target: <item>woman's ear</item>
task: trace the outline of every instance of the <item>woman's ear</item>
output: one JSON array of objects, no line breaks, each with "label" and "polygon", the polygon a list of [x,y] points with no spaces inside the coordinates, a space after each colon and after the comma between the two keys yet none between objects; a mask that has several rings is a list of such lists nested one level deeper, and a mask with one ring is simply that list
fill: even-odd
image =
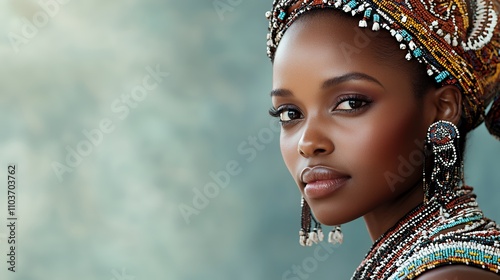
[{"label": "woman's ear", "polygon": [[435,90],[433,94],[432,101],[435,107],[435,121],[442,120],[450,121],[456,125],[458,125],[462,114],[462,96],[460,90],[456,86],[450,85],[446,85]]}]

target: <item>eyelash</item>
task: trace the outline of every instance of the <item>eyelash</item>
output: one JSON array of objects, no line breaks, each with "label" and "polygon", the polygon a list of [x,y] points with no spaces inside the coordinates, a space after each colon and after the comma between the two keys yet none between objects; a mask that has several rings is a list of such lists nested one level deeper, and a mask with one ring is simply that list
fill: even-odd
[{"label": "eyelash", "polygon": [[[349,114],[353,114],[364,108],[372,103],[371,99],[365,96],[356,94],[352,94],[348,95],[344,95],[340,96],[336,102],[335,109],[334,107],[333,112],[335,112],[337,107],[341,104],[347,101],[360,101],[366,103],[358,108],[350,109],[339,109],[340,112]],[[293,105],[286,104],[276,108],[273,107],[269,109],[269,114],[273,117],[280,118],[282,113],[286,111],[295,111],[302,115],[302,113]],[[294,119],[289,121],[284,121],[280,119],[282,126],[288,125],[297,120],[298,119]]]},{"label": "eyelash", "polygon": [[[290,126],[301,120],[303,115],[295,106],[286,104],[288,105],[283,105],[277,108],[277,109],[273,107],[269,110],[269,114],[274,117],[278,118],[280,123],[283,128]],[[298,113],[300,117],[296,119],[284,120],[281,119],[281,114],[287,111],[294,111]]]},{"label": "eyelash", "polygon": [[355,94],[352,94],[348,95],[343,95],[339,97],[335,106],[335,108],[336,108],[341,104],[347,101],[360,101],[366,103],[364,104],[358,108],[351,109],[345,110],[339,110],[339,111],[348,113],[353,114],[359,111],[360,110],[365,109],[366,106],[370,105],[373,101],[373,100],[363,95]]},{"label": "eyelash", "polygon": [[282,126],[284,126],[291,123],[291,122],[296,121],[296,119],[288,121],[284,121],[280,118],[282,113],[286,111],[293,111],[291,110],[298,112],[301,116],[302,114],[296,107],[292,105],[286,104],[276,108],[273,107],[269,109],[269,114],[273,117],[281,119],[279,120]]}]

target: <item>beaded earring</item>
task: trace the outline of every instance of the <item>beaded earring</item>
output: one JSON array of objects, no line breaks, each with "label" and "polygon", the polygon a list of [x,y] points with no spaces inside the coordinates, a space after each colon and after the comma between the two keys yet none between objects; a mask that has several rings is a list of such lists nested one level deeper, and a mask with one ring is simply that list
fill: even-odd
[{"label": "beaded earring", "polygon": [[[307,202],[302,196],[301,201],[301,228],[299,234],[299,241],[300,245],[305,246],[312,246],[313,242],[315,244],[324,240],[324,236],[321,225],[314,217],[311,212],[310,208]],[[334,244],[341,244],[343,241],[343,234],[340,226],[334,226],[328,237],[328,242]],[[314,222],[315,226],[311,231],[312,222]]]},{"label": "beaded earring", "polygon": [[[454,188],[458,187],[459,181],[463,179],[463,161],[459,158],[458,149],[458,142],[460,137],[458,129],[453,123],[441,120],[430,125],[427,132],[426,151],[425,158],[431,157],[433,161],[432,171],[430,179],[430,182],[426,182],[425,163],[423,172],[424,188],[425,193],[424,202],[426,203],[435,197],[441,205],[445,205],[447,198],[450,198],[450,194]],[[443,208],[440,210],[443,217],[447,216]]]}]

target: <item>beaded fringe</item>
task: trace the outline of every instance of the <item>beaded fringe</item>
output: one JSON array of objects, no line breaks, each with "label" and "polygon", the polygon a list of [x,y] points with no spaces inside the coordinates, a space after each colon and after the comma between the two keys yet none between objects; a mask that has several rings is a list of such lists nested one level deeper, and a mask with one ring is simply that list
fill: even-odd
[{"label": "beaded fringe", "polygon": [[[305,246],[311,246],[320,242],[324,240],[324,234],[322,230],[321,224],[314,218],[312,214],[309,206],[303,197],[301,199],[301,207],[302,211],[301,216],[301,228],[299,232],[299,241],[300,245]],[[343,234],[340,226],[335,226],[329,233],[328,238],[328,242],[334,244],[341,244],[343,241]],[[316,225],[311,229],[312,222]]]},{"label": "beaded fringe", "polygon": [[[432,124],[429,128],[427,133],[426,150],[430,148],[433,153],[426,154],[425,158],[432,156],[433,164],[430,182],[427,182],[425,172],[426,167],[424,162],[424,169],[423,173],[424,181],[424,202],[428,203],[430,199],[436,198],[441,206],[439,211],[441,219],[446,219],[450,216],[447,212],[445,206],[449,201],[453,194],[459,186],[461,179],[464,186],[463,179],[463,162],[457,153],[458,147],[458,142],[460,138],[458,128],[451,122],[441,120]],[[432,184],[433,189],[431,194],[431,186],[428,184]]]}]

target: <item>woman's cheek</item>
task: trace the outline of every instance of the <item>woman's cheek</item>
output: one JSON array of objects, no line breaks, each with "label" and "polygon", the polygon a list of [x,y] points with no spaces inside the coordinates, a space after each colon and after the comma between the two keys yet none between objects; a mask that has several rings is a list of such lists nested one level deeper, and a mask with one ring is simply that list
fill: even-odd
[{"label": "woman's cheek", "polygon": [[295,177],[296,170],[300,160],[300,156],[297,151],[298,151],[298,144],[299,138],[296,134],[288,132],[282,129],[280,136],[280,148],[284,162],[292,176]]},{"label": "woman's cheek", "polygon": [[413,152],[422,149],[416,143],[418,143],[419,120],[416,115],[410,110],[389,119],[385,119],[384,125],[380,127],[372,137],[373,153],[372,158],[376,159],[374,164],[379,167],[378,176],[381,176],[380,180],[388,185],[391,191],[395,191],[395,188],[401,184],[407,185],[407,180],[415,177],[415,173],[421,170],[416,166],[408,166],[409,155]]}]

